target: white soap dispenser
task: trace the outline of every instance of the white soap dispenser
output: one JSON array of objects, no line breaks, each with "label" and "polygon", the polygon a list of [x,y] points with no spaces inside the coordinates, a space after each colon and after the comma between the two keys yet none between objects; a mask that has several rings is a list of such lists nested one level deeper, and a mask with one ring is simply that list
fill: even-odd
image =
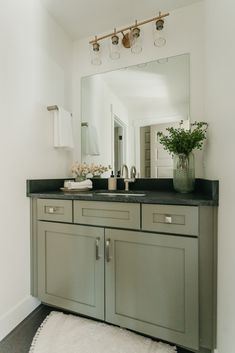
[{"label": "white soap dispenser", "polygon": [[113,171],[112,171],[110,176],[108,180],[108,190],[113,191],[117,189],[117,180],[115,176],[114,175]]}]

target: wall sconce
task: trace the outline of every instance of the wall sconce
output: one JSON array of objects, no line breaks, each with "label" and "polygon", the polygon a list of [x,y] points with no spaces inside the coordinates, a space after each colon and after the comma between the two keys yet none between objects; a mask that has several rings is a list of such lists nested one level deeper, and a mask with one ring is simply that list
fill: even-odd
[{"label": "wall sconce", "polygon": [[119,30],[114,29],[114,32],[100,37],[95,36],[95,39],[90,41],[89,43],[92,47],[92,56],[91,63],[94,65],[101,65],[100,48],[101,48],[99,43],[100,41],[111,37],[110,50],[109,55],[112,60],[120,59],[120,42],[118,34],[122,33],[123,37],[121,42],[124,48],[130,48],[132,53],[137,54],[142,51],[142,45],[141,32],[139,27],[143,25],[151,22],[155,22],[154,45],[157,47],[161,47],[166,44],[166,40],[163,32],[165,21],[162,19],[170,15],[167,13],[162,15],[160,11],[158,16],[138,23],[136,19],[135,24]]}]

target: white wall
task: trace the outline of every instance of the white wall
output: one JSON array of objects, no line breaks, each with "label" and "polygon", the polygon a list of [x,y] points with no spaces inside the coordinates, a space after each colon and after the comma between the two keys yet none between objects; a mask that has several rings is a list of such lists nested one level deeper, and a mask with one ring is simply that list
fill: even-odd
[{"label": "white wall", "polygon": [[[153,44],[153,28],[151,24],[142,27],[143,31],[143,51],[138,55],[133,54],[128,50],[123,48],[121,54],[121,59],[114,61],[110,59],[108,53],[108,43],[104,42],[103,54],[102,59],[103,62],[101,66],[94,66],[90,64],[89,38],[77,41],[74,45],[73,68],[73,108],[76,118],[76,124],[77,143],[76,147],[77,159],[80,160],[80,122],[81,114],[80,83],[81,77],[96,73],[103,72],[158,59],[178,55],[184,53],[190,53],[190,87],[191,119],[201,121],[204,117],[204,107],[203,103],[204,91],[203,87],[204,82],[203,73],[204,48],[203,41],[204,32],[203,23],[203,3],[200,2],[193,5],[172,11],[166,21],[167,45],[162,48],[156,48]],[[197,167],[197,176],[202,176],[203,172],[200,163]]]},{"label": "white wall", "polygon": [[29,200],[26,196],[26,178],[41,178],[64,177],[68,175],[71,159],[71,155],[67,152],[55,150],[52,146],[52,119],[45,106],[54,104],[63,105],[66,109],[71,109],[71,89],[70,85],[71,71],[72,44],[70,40],[49,16],[38,0],[6,0],[1,2],[0,21],[0,41],[1,45],[0,66],[0,118],[1,122],[0,135],[0,151],[1,168],[0,179],[1,189],[0,208],[1,212],[0,223],[0,276],[1,280],[0,301],[0,339],[25,317],[39,303],[34,299],[30,297],[30,213]]},{"label": "white wall", "polygon": [[218,231],[218,353],[232,353],[235,351],[234,344],[235,322],[235,235],[234,219],[235,209],[234,199],[235,165],[234,161],[235,143],[235,106],[234,102],[235,88],[235,47],[234,43],[235,25],[234,17],[235,11],[235,4],[233,0],[206,0],[205,14],[206,18],[205,39],[206,56],[205,69],[206,95],[205,103],[206,113],[206,117],[209,123],[209,130],[206,164],[206,177],[210,178],[219,179],[220,183]]}]

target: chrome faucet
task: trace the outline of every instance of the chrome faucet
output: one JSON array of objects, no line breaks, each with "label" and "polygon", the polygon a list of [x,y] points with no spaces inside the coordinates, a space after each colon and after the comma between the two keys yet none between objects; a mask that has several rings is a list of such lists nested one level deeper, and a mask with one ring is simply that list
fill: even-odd
[{"label": "chrome faucet", "polygon": [[[125,189],[125,191],[129,191],[129,183],[135,182],[136,170],[135,166],[132,166],[130,172],[130,178],[128,177],[129,175],[128,171],[128,167],[124,164],[121,169],[121,176],[124,177]],[[125,172],[125,178],[124,175],[124,170]]]}]

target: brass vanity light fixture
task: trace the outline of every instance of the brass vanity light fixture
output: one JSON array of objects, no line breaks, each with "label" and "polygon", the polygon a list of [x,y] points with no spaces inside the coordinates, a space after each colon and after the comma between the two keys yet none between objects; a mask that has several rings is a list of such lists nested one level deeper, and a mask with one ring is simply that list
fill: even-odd
[{"label": "brass vanity light fixture", "polygon": [[97,37],[89,42],[92,48],[92,64],[97,65],[101,65],[101,56],[100,58],[101,47],[99,43],[100,41],[111,37],[110,50],[110,55],[109,53],[111,59],[118,59],[120,56],[120,47],[119,42],[120,42],[118,34],[122,33],[123,37],[121,41],[124,48],[130,48],[132,52],[136,54],[142,52],[141,37],[141,32],[139,27],[143,25],[151,22],[155,22],[156,29],[154,35],[154,45],[158,47],[162,47],[167,42],[163,34],[163,31],[165,23],[163,19],[169,15],[169,13],[162,14],[160,11],[158,16],[150,19],[139,22],[136,20],[134,24],[127,27],[121,29],[117,31],[115,27],[113,32],[103,36]]}]

